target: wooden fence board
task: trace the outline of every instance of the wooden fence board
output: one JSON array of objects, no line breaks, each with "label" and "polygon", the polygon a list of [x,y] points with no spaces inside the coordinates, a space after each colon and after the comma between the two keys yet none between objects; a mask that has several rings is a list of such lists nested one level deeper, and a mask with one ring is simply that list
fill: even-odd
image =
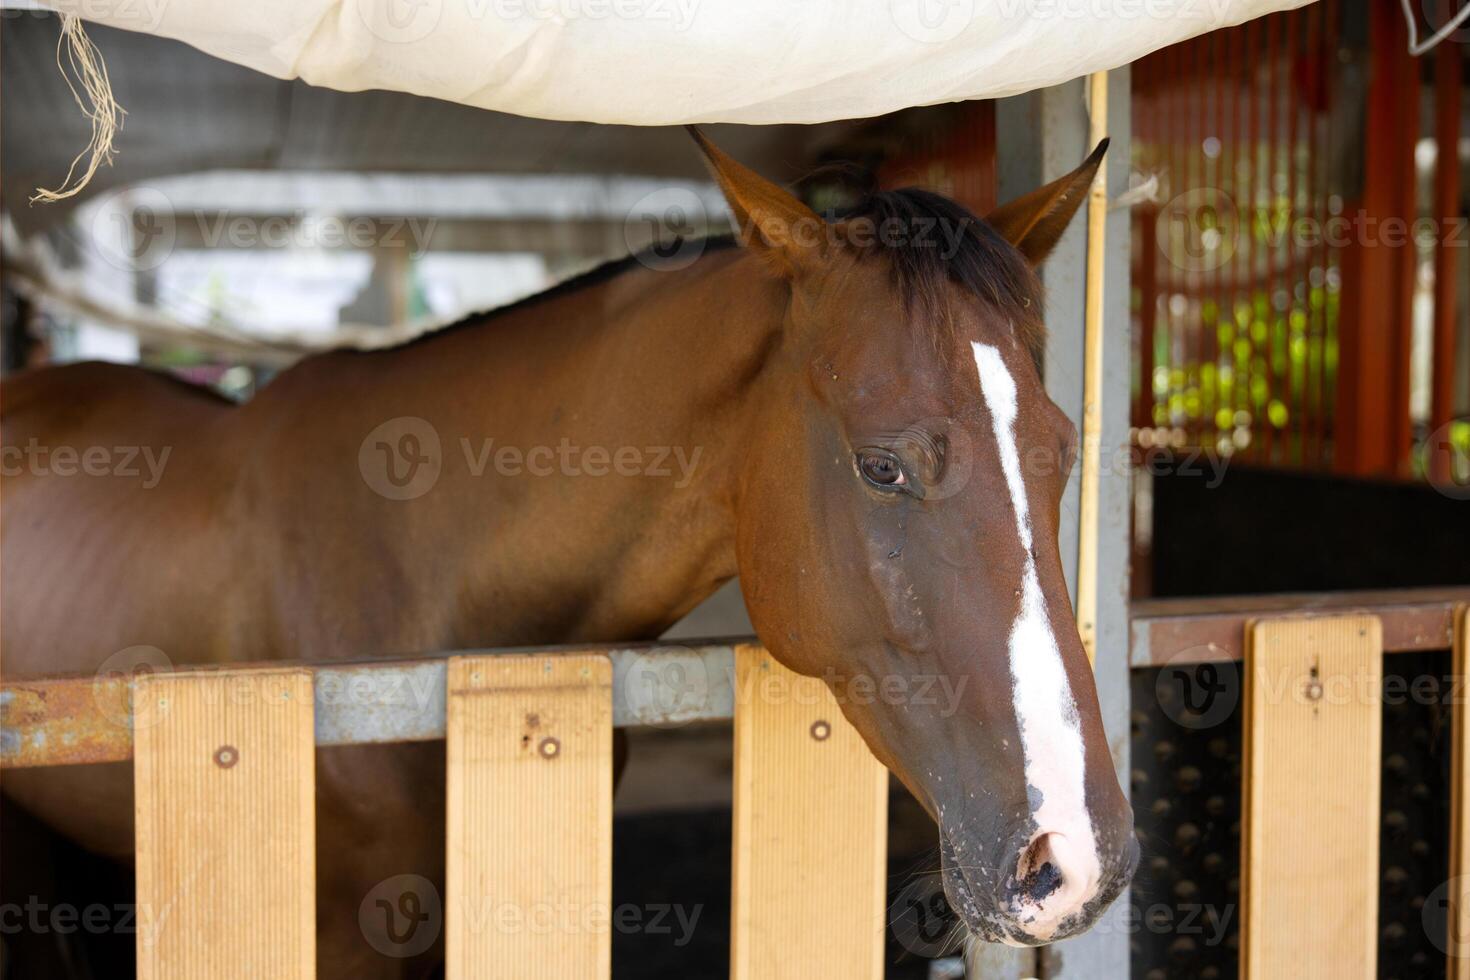
[{"label": "wooden fence board", "polygon": [[144,980],[220,980],[243,977],[277,980],[314,977],[316,952],[313,699],[311,673],[297,669],[261,669],[140,676],[136,688],[135,774],[138,976]]},{"label": "wooden fence board", "polygon": [[[1470,705],[1461,697],[1452,706],[1452,779],[1451,860],[1446,924],[1447,934],[1448,975],[1451,980],[1470,980],[1470,812],[1466,812],[1470,802],[1466,795],[1470,787]],[[1458,692],[1470,674],[1470,606],[1461,606],[1458,611],[1452,670]]]},{"label": "wooden fence board", "polygon": [[735,762],[732,911],[732,980],[804,980],[811,977],[882,980],[886,895],[887,770],[876,760],[821,681],[793,674],[758,647],[746,646],[736,651]]},{"label": "wooden fence board", "polygon": [[594,980],[610,976],[612,871],[612,668],[607,654],[459,656],[449,662],[447,712],[447,870],[446,947],[448,980],[555,980]]},{"label": "wooden fence board", "polygon": [[1382,635],[1378,617],[1354,615],[1331,618],[1265,620],[1250,625],[1247,657],[1245,823],[1243,836],[1245,977],[1249,980],[1343,980],[1376,977],[1376,959],[1381,745]]}]

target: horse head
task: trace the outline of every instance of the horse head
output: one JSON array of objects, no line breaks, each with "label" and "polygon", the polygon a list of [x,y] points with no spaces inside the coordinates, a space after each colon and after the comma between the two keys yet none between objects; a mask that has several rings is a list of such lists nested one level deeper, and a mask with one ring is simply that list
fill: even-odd
[{"label": "horse head", "polygon": [[902,780],[938,823],[944,892],[974,937],[1033,946],[1084,931],[1128,883],[1138,858],[1131,811],[1115,775],[1089,664],[1076,630],[1057,544],[1060,501],[1078,442],[1074,426],[1046,394],[1039,373],[1043,302],[1035,267],[1050,252],[1083,199],[1106,150],[1103,144],[1075,171],[979,220],[950,200],[917,190],[876,193],[851,213],[826,221],[795,197],[734,161],[694,133],[740,227],[742,242],[787,288],[783,324],[740,460],[736,555],[749,613],[764,644],[787,667],[825,680],[873,752]]}]

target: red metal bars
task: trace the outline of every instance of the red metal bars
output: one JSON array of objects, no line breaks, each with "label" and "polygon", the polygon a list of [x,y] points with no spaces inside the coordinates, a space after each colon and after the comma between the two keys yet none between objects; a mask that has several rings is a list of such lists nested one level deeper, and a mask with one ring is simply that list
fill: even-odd
[{"label": "red metal bars", "polygon": [[[1435,53],[1435,137],[1437,148],[1433,213],[1440,225],[1435,252],[1433,367],[1429,428],[1432,438],[1450,422],[1454,412],[1457,325],[1458,313],[1456,292],[1459,250],[1447,244],[1451,235],[1460,237],[1461,200],[1459,148],[1462,71],[1459,42],[1453,38],[1440,44]],[[1449,478],[1450,454],[1431,444],[1429,456],[1432,478],[1440,482]]]},{"label": "red metal bars", "polygon": [[1134,65],[1134,161],[1141,174],[1159,176],[1162,204],[1135,208],[1136,380],[1132,417],[1142,445],[1199,445],[1277,465],[1327,468],[1327,439],[1334,358],[1327,355],[1328,337],[1336,335],[1337,248],[1298,233],[1303,218],[1308,229],[1324,227],[1333,175],[1325,132],[1332,108],[1333,47],[1323,21],[1336,15],[1337,0],[1272,16],[1164,49]]},{"label": "red metal bars", "polygon": [[882,187],[922,186],[951,197],[978,215],[984,216],[997,204],[996,123],[994,101],[984,100],[953,106],[908,111],[925,123],[906,133],[907,151],[885,160],[877,173]]},{"label": "red metal bars", "polygon": [[1341,339],[1341,366],[1337,396],[1338,439],[1337,470],[1353,475],[1396,475],[1406,471],[1410,441],[1408,392],[1409,350],[1414,258],[1412,245],[1387,246],[1388,223],[1411,221],[1414,214],[1413,153],[1418,114],[1417,64],[1408,56],[1406,29],[1401,11],[1392,4],[1373,4],[1369,6],[1371,66],[1367,100],[1364,177],[1360,200],[1346,203],[1353,222]]}]

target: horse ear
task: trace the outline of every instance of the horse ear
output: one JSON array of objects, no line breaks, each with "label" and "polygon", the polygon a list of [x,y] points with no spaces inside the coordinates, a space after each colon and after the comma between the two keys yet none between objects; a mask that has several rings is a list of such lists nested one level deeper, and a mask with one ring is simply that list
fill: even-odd
[{"label": "horse ear", "polygon": [[1033,266],[1040,264],[1052,250],[1085,198],[1109,144],[1109,139],[1103,139],[1079,168],[1038,189],[1000,206],[987,215],[986,221],[1021,252]]},{"label": "horse ear", "polygon": [[813,211],[790,193],[735,161],[717,147],[696,127],[688,125],[687,129],[702,152],[738,223],[741,243],[768,261],[777,272],[789,278],[818,261],[823,251],[825,222]]}]

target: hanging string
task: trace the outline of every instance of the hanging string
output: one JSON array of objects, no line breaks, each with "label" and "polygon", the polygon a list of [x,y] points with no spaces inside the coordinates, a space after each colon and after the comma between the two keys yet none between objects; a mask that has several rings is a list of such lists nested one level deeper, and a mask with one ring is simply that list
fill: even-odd
[{"label": "hanging string", "polygon": [[[54,190],[39,188],[29,201],[34,204],[38,201],[49,203],[71,197],[86,187],[100,166],[111,163],[116,135],[122,125],[123,110],[113,96],[105,64],[99,51],[86,33],[79,18],[72,14],[62,14],[56,60],[74,100],[89,121],[91,131],[88,143],[73,160],[60,187]],[[86,168],[77,177],[77,169],[85,158]]]}]

